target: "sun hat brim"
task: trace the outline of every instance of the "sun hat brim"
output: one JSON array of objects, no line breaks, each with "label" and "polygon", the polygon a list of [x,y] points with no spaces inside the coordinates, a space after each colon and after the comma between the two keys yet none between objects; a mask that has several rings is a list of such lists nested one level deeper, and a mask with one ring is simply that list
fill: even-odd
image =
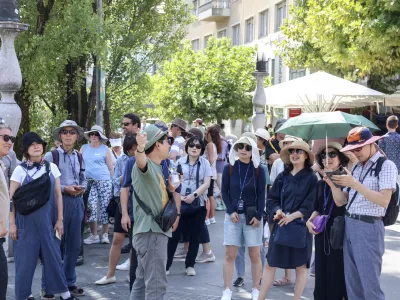
[{"label": "sun hat brim", "polygon": [[60,131],[64,128],[68,127],[72,127],[77,130],[78,134],[78,137],[77,142],[80,142],[84,137],[84,132],[82,128],[78,126],[67,125],[67,126],[60,127],[55,129],[53,132],[53,140],[57,141],[62,142],[60,136]]},{"label": "sun hat brim", "polygon": [[284,147],[284,143],[287,142],[303,141],[303,139],[301,138],[295,137],[290,135],[286,135],[284,139],[280,141],[279,142],[279,146],[282,150]]},{"label": "sun hat brim", "polygon": [[290,164],[290,159],[289,150],[292,149],[300,149],[304,151],[308,154],[309,158],[309,165],[312,166],[314,165],[315,157],[311,150],[309,146],[306,142],[302,141],[295,141],[289,146],[280,151],[280,155],[281,159],[284,163],[285,165]]},{"label": "sun hat brim", "polygon": [[379,140],[383,138],[383,136],[374,136],[361,143],[353,144],[349,144],[345,147],[340,150],[342,152],[350,151],[355,149],[360,148],[366,145],[374,143]]},{"label": "sun hat brim", "polygon": [[90,141],[90,136],[88,135],[92,132],[98,132],[100,135],[101,140],[103,141],[107,141],[108,139],[103,133],[98,130],[94,129],[93,130],[87,131],[84,133],[84,137],[89,141]]}]

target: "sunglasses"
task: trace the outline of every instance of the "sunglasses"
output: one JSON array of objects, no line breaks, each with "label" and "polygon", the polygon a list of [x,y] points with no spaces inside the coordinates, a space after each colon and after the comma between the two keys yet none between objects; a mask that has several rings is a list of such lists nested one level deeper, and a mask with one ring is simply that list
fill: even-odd
[{"label": "sunglasses", "polygon": [[121,125],[124,126],[128,126],[133,123],[130,122],[122,122]]},{"label": "sunglasses", "polygon": [[172,145],[174,140],[172,137],[169,137],[165,136],[159,140],[157,141],[163,144],[165,140],[166,141],[167,141],[169,145]]},{"label": "sunglasses", "polygon": [[100,137],[100,134],[97,132],[91,132],[90,131],[89,136],[95,136]]},{"label": "sunglasses", "polygon": [[61,131],[60,129],[60,133],[63,135],[67,135],[69,133],[70,135],[74,135],[78,133],[76,131],[71,129],[71,130],[62,129]]},{"label": "sunglasses", "polygon": [[252,150],[252,146],[242,143],[240,143],[237,145],[238,149],[243,150],[241,149],[245,149],[246,151],[250,151]]},{"label": "sunglasses", "polygon": [[188,147],[190,148],[194,148],[195,146],[195,148],[200,150],[201,148],[201,144],[190,143],[189,145],[188,143]]},{"label": "sunglasses", "polygon": [[288,150],[289,154],[291,154],[296,153],[300,155],[301,153],[302,155],[303,151],[302,149],[290,149]]},{"label": "sunglasses", "polygon": [[321,158],[324,159],[326,159],[327,155],[329,158],[334,158],[338,156],[338,153],[336,152],[328,152],[328,154],[324,153],[321,154]]},{"label": "sunglasses", "polygon": [[1,136],[2,136],[4,141],[6,142],[11,141],[13,143],[15,143],[16,137],[7,135],[0,135]]}]

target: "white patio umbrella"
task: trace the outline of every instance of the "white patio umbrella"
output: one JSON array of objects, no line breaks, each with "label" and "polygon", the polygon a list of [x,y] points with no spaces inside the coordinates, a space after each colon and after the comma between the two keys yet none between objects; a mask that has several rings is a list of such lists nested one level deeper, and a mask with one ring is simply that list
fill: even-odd
[{"label": "white patio umbrella", "polygon": [[304,112],[326,112],[333,111],[339,107],[357,107],[370,105],[375,101],[377,102],[382,100],[383,93],[352,82],[325,72],[321,71],[315,73],[286,82],[266,88],[265,90],[267,101],[267,105],[274,107],[283,107],[294,106],[301,107]]}]

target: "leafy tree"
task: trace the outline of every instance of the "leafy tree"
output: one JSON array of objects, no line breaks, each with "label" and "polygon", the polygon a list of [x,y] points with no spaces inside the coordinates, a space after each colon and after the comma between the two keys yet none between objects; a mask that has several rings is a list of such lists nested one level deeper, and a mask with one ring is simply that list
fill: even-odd
[{"label": "leafy tree", "polygon": [[393,80],[393,75],[400,72],[400,41],[399,37],[400,25],[400,2],[389,0],[329,0],[325,1],[311,0],[295,0],[295,4],[291,8],[291,16],[282,27],[283,32],[288,38],[278,43],[278,54],[282,56],[285,62],[289,67],[297,69],[302,68],[320,69],[343,76],[353,80],[367,76],[369,80],[368,85],[384,92],[392,90],[399,83]]},{"label": "leafy tree", "polygon": [[254,91],[255,85],[255,80],[251,73],[255,71],[255,61],[256,47],[248,47],[244,46],[232,47],[229,39],[216,39],[210,38],[206,49],[202,52],[194,52],[189,42],[184,43],[181,51],[177,52],[169,62],[165,62],[157,75],[152,78],[154,86],[153,95],[153,102],[156,106],[157,116],[171,121],[175,115],[191,120],[197,117],[201,117],[206,121],[220,121],[224,119],[241,119],[248,118],[252,113],[252,105],[250,92]]}]

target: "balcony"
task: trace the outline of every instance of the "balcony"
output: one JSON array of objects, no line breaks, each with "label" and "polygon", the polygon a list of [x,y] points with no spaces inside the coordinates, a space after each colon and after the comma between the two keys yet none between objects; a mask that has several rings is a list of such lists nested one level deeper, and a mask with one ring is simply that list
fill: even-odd
[{"label": "balcony", "polygon": [[199,11],[198,19],[201,21],[217,22],[225,20],[230,17],[230,9],[231,1],[229,0],[204,0],[200,2]]}]

